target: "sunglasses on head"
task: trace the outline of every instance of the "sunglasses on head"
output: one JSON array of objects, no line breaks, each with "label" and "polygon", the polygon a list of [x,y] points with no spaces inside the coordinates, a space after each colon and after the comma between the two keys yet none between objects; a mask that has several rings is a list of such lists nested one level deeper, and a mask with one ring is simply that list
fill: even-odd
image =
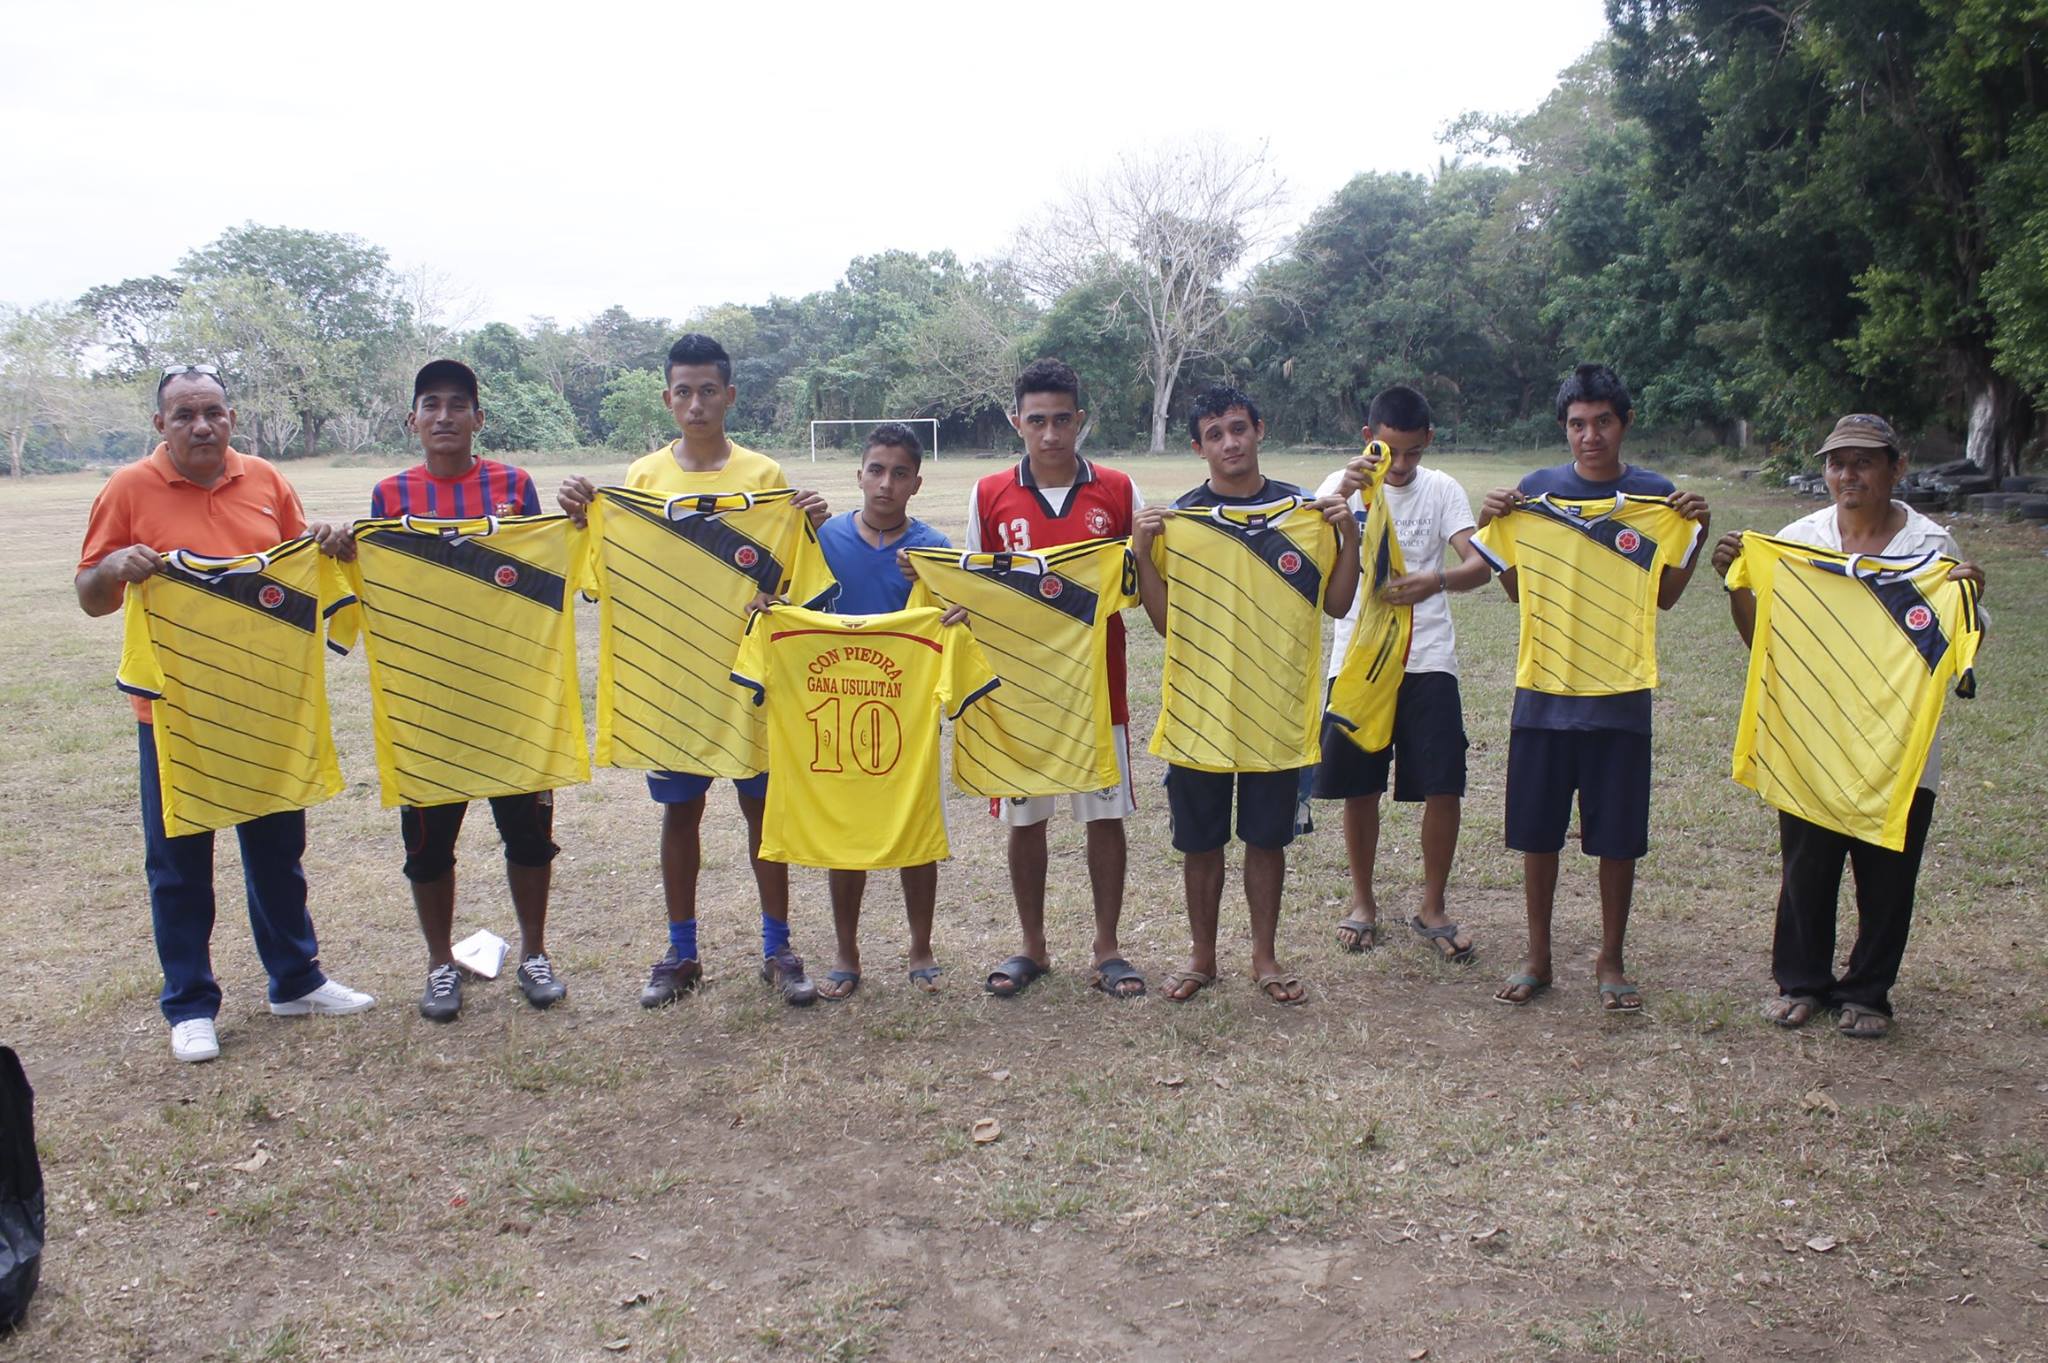
[{"label": "sunglasses on head", "polygon": [[183,376],[192,375],[212,378],[221,383],[224,391],[224,380],[219,368],[213,365],[203,364],[186,364],[167,367],[162,371],[157,390],[159,394],[172,379]]}]

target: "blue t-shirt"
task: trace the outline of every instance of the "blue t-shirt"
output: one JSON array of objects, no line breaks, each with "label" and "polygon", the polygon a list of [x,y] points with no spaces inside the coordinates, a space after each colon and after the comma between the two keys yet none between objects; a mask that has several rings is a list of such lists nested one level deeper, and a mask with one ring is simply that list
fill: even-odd
[{"label": "blue t-shirt", "polygon": [[[1652,728],[1652,691],[1648,689],[1605,696],[1561,696],[1517,687],[1510,727],[1555,730],[1613,730],[1649,734]],[[1570,499],[1596,499],[1622,493],[1668,496],[1677,490],[1668,478],[1639,466],[1626,465],[1619,478],[1601,483],[1580,477],[1573,462],[1528,473],[1518,484],[1518,491],[1525,496],[1549,495]]]},{"label": "blue t-shirt", "polygon": [[833,611],[839,614],[876,614],[904,609],[913,584],[902,575],[895,556],[900,548],[951,547],[949,538],[921,521],[912,518],[904,532],[879,549],[866,543],[855,520],[857,512],[844,512],[827,520],[817,532],[828,565],[841,586]]}]

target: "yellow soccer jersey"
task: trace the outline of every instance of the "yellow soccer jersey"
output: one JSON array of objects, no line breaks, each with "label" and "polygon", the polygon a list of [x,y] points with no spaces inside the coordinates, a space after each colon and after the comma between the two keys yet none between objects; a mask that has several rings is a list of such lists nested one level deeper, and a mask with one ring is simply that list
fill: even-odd
[{"label": "yellow soccer jersey", "polygon": [[1657,593],[1663,570],[1689,565],[1699,545],[1700,525],[1673,510],[1668,497],[1623,494],[1594,500],[1573,500],[1544,495],[1523,500],[1514,512],[1493,521],[1476,533],[1473,543],[1496,571],[1517,570],[1520,630],[1516,686],[1556,695],[1609,695],[1654,688],[1658,683],[1656,647]]},{"label": "yellow soccer jersey", "polygon": [[953,773],[955,785],[969,794],[1008,798],[1072,793],[1113,788],[1122,780],[1114,740],[1105,637],[1110,619],[1137,601],[1135,571],[1125,538],[1085,541],[1043,552],[963,552],[937,548],[908,551],[919,580],[909,605],[960,605],[969,611],[967,626],[995,666],[1003,687],[964,715],[954,728]]},{"label": "yellow soccer jersey", "polygon": [[777,461],[736,443],[731,444],[726,464],[718,470],[699,472],[684,470],[675,460],[681,441],[675,441],[631,463],[625,478],[626,488],[669,496],[760,491],[785,487],[788,481]]},{"label": "yellow soccer jersey", "polygon": [[357,559],[346,566],[357,603],[335,615],[329,636],[338,647],[351,647],[359,633],[366,641],[375,744],[384,807],[420,806],[553,789],[590,779],[576,659],[573,594],[585,556],[585,532],[560,515],[446,520],[405,517],[356,521]]},{"label": "yellow soccer jersey", "polygon": [[1398,695],[1404,675],[1413,631],[1413,607],[1388,604],[1379,594],[1388,583],[1407,571],[1382,485],[1387,464],[1384,455],[1359,493],[1365,508],[1361,518],[1361,581],[1358,588],[1358,614],[1347,652],[1330,688],[1326,713],[1352,743],[1369,752],[1379,752],[1391,743]]},{"label": "yellow soccer jersey", "polygon": [[1322,602],[1339,547],[1334,531],[1307,497],[1288,496],[1265,504],[1175,507],[1152,547],[1153,560],[1168,585],[1168,605],[1161,710],[1149,751],[1177,765],[1212,771],[1273,771],[1313,765],[1320,756]]},{"label": "yellow soccer jersey", "polygon": [[849,617],[777,605],[754,615],[730,678],[767,715],[771,771],[759,854],[765,859],[833,869],[877,869],[925,864],[950,855],[940,790],[939,715],[954,718],[999,685],[981,649],[964,626],[941,627],[942,610],[931,607]]},{"label": "yellow soccer jersey", "polygon": [[310,806],[336,794],[343,785],[331,737],[321,641],[324,617],[347,603],[348,587],[334,560],[321,556],[310,539],[302,536],[264,553],[221,559],[178,550],[166,554],[167,569],[125,592],[124,645],[117,680],[121,689],[154,702],[152,735],[157,757],[165,832],[178,837],[228,827],[268,814]]},{"label": "yellow soccer jersey", "polygon": [[729,681],[752,601],[764,592],[816,607],[830,606],[837,587],[806,514],[791,505],[791,489],[668,497],[611,486],[600,490],[590,510],[592,592],[600,598],[597,758],[599,765],[745,779],[767,769],[768,747],[761,714]]},{"label": "yellow soccer jersey", "polygon": [[1934,552],[1910,558],[1850,555],[1745,531],[1742,551],[1726,576],[1729,589],[1749,587],[1757,600],[1751,655],[1734,753],[1732,777],[1780,810],[1867,842],[1902,851],[1911,804],[1939,722],[1950,681],[1960,697],[1975,695],[1973,664],[1981,639],[1975,582],[1947,580],[1956,560]]}]

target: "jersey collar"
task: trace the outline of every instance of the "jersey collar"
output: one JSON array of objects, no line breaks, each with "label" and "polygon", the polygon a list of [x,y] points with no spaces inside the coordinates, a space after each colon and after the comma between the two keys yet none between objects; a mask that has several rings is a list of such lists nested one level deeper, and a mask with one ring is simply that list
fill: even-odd
[{"label": "jersey collar", "polygon": [[[1077,454],[1076,459],[1076,473],[1071,486],[1077,488],[1093,482],[1096,476],[1090,462]],[[1036,491],[1041,487],[1033,472],[1028,453],[1020,461],[1018,468],[1018,476],[1021,487]]]}]

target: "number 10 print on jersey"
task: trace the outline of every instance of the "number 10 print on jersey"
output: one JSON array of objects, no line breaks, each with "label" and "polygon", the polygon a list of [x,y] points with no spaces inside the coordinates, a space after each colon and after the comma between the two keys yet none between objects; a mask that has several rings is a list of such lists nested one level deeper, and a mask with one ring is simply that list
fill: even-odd
[{"label": "number 10 print on jersey", "polygon": [[336,614],[330,634],[337,647],[349,647],[359,629],[366,636],[376,750],[384,807],[423,806],[552,789],[589,780],[574,641],[573,599],[585,553],[585,533],[561,515],[446,521],[407,517],[356,522],[357,558],[347,568],[358,602]]},{"label": "number 10 print on jersey", "polygon": [[730,677],[766,713],[770,780],[761,841],[762,859],[835,869],[875,869],[921,865],[950,855],[940,791],[939,718],[955,718],[999,685],[981,649],[964,626],[940,626],[941,609],[929,606],[879,615],[841,616],[777,605],[753,616]]}]

